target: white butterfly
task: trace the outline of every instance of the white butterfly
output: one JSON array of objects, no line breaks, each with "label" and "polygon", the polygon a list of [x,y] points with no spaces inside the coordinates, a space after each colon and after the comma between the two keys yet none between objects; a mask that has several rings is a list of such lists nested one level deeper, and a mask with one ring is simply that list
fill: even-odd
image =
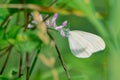
[{"label": "white butterfly", "polygon": [[68,37],[69,45],[70,45],[70,49],[73,54],[74,55],[79,58],[88,58],[89,57],[94,53],[102,50],[105,49],[105,43],[102,38],[94,34],[82,31],[75,30],[73,31],[69,31],[69,33],[67,37]]}]

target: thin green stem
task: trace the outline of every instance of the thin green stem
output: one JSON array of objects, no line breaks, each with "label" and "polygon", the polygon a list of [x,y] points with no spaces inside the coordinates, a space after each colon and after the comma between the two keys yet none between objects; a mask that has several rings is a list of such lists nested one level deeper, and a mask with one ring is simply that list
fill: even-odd
[{"label": "thin green stem", "polygon": [[64,69],[66,73],[69,80],[71,80],[71,77],[66,65],[60,52],[56,44],[55,43],[55,47],[57,51],[58,55],[59,58]]},{"label": "thin green stem", "polygon": [[6,48],[8,49],[5,48],[1,50],[7,49],[4,51],[0,54],[0,58],[4,56],[7,52],[8,51],[10,46],[8,47]]},{"label": "thin green stem", "polygon": [[37,61],[40,50],[41,49],[39,49],[36,54],[31,66],[30,71],[30,75],[29,73],[30,77],[32,73],[34,68]]},{"label": "thin green stem", "polygon": [[78,10],[71,10],[73,11],[67,10],[56,8],[45,7],[39,6],[32,4],[25,4],[27,5],[21,4],[0,4],[0,8],[12,8],[23,9],[27,8],[26,9],[36,10],[40,11],[45,12],[55,13],[66,14],[66,15],[71,14],[79,16],[84,16],[84,14]]},{"label": "thin green stem", "polygon": [[0,27],[4,26],[5,23],[8,22],[9,18],[11,15],[8,15],[5,19],[1,24]]},{"label": "thin green stem", "polygon": [[29,21],[28,20],[28,14],[27,9],[24,9],[24,15],[25,19],[24,17],[25,21],[25,26],[24,31],[26,31],[26,30],[28,26],[27,26]]},{"label": "thin green stem", "polygon": [[18,9],[17,17],[16,22],[17,25],[19,25],[20,15],[20,9]]},{"label": "thin green stem", "polygon": [[9,59],[12,48],[12,46],[10,46],[7,50],[8,54],[4,63],[0,72],[1,75],[4,71],[7,64],[8,60]]},{"label": "thin green stem", "polygon": [[50,7],[55,4],[58,0],[54,0],[49,6]]},{"label": "thin green stem", "polygon": [[51,17],[50,16],[50,15],[49,15],[43,19],[43,23],[44,22]]},{"label": "thin green stem", "polygon": [[58,47],[57,47],[56,43],[54,39],[49,32],[47,32],[49,36],[54,42],[55,43],[55,47],[57,51],[59,59],[65,71],[68,78],[68,80],[71,80],[71,77],[66,65],[60,52]]},{"label": "thin green stem", "polygon": [[19,69],[18,77],[20,78],[22,75],[22,62],[23,58],[22,54],[20,54],[20,58]]},{"label": "thin green stem", "polygon": [[26,56],[26,80],[29,80],[29,76],[30,78],[29,73],[29,68],[30,70],[29,61],[29,53],[27,51]]}]

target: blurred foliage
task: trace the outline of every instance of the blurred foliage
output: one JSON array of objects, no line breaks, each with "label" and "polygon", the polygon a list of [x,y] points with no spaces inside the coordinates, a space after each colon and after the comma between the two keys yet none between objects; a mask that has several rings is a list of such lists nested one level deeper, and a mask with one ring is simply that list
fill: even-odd
[{"label": "blurred foliage", "polygon": [[[66,15],[65,12],[61,14],[60,12],[57,21],[58,26],[61,23],[67,19],[68,23],[67,27],[71,30],[81,30],[93,33],[102,36],[105,41],[107,46],[106,47],[105,51],[98,52],[92,55],[91,57],[83,59],[79,59],[73,56],[71,52],[70,52],[68,40],[65,38],[61,37],[59,33],[54,31],[50,31],[50,33],[53,37],[64,59],[71,76],[72,80],[118,80],[120,79],[119,75],[118,75],[120,71],[119,72],[120,63],[118,63],[119,59],[119,54],[120,50],[119,43],[120,38],[119,34],[120,30],[120,22],[119,24],[120,15],[119,17],[120,10],[118,10],[120,6],[119,5],[120,0],[0,0],[0,7],[1,7],[1,4],[34,4],[43,7],[47,7],[52,9],[54,10],[49,10],[49,12],[40,11],[41,14],[45,16],[48,15],[53,15],[52,11],[56,11],[53,9],[61,9],[67,11],[69,11],[70,15]],[[25,13],[30,13],[35,10],[28,10],[24,9],[10,8],[6,9],[6,8],[0,8],[0,66],[0,71],[1,71],[4,64],[9,51],[11,50],[7,49],[12,45],[13,46],[11,52],[11,53],[4,71],[2,75],[0,73],[0,80],[25,80],[26,76],[26,53],[29,53],[29,65],[30,67],[36,58],[38,60],[34,63],[36,63],[32,72],[30,78],[30,80],[60,80],[65,79],[63,80],[68,80],[68,79],[58,57],[56,50],[54,46],[52,46],[53,42],[47,45],[43,44],[42,40],[38,37],[37,33],[39,30],[33,28],[29,29],[28,28],[24,31],[26,24],[26,15],[28,19],[28,17]],[[20,59],[20,55],[22,55],[22,74],[21,78],[18,78],[19,70]],[[78,11],[84,15],[79,16],[71,13],[71,12]],[[54,63],[51,68],[50,63]],[[37,58],[35,55],[38,53]],[[110,74],[109,72],[109,68],[111,72]],[[30,23],[29,20],[28,23]],[[42,59],[41,57],[42,54]],[[110,66],[112,67],[107,67]]]}]

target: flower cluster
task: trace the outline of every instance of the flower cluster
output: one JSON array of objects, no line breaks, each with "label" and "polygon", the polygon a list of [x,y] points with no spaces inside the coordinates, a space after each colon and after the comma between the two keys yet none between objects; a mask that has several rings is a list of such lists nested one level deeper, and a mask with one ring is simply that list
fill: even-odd
[{"label": "flower cluster", "polygon": [[64,31],[63,28],[64,27],[67,25],[67,21],[65,21],[61,24],[63,25],[57,26],[56,21],[56,20],[58,16],[58,14],[56,12],[51,20],[50,19],[46,20],[46,26],[48,27],[52,27],[56,30],[60,31],[60,33],[64,38],[66,36]]},{"label": "flower cluster", "polygon": [[[51,19],[47,19],[45,22],[46,26],[49,28],[54,28],[52,29],[60,31],[60,33],[64,38],[66,36],[65,31],[64,32],[63,27],[65,27],[67,25],[67,21],[64,21],[61,25],[57,26],[56,21],[56,20],[58,16],[58,14],[56,12],[53,17]],[[28,28],[32,28],[34,26],[31,24],[36,24],[36,22],[34,20],[30,22],[32,23],[30,24],[28,24]],[[42,22],[43,20],[42,15],[40,13],[39,17]]]}]

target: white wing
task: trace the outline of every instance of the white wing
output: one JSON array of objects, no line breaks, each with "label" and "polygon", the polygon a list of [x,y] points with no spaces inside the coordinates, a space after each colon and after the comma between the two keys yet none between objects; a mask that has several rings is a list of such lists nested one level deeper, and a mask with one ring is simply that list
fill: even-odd
[{"label": "white wing", "polygon": [[98,51],[103,50],[105,48],[105,44],[102,38],[94,34],[82,31],[80,31],[74,30],[76,31],[71,31],[69,32],[70,34],[68,37],[70,48],[72,53],[77,57],[81,58],[85,58],[89,57],[94,53]]}]

